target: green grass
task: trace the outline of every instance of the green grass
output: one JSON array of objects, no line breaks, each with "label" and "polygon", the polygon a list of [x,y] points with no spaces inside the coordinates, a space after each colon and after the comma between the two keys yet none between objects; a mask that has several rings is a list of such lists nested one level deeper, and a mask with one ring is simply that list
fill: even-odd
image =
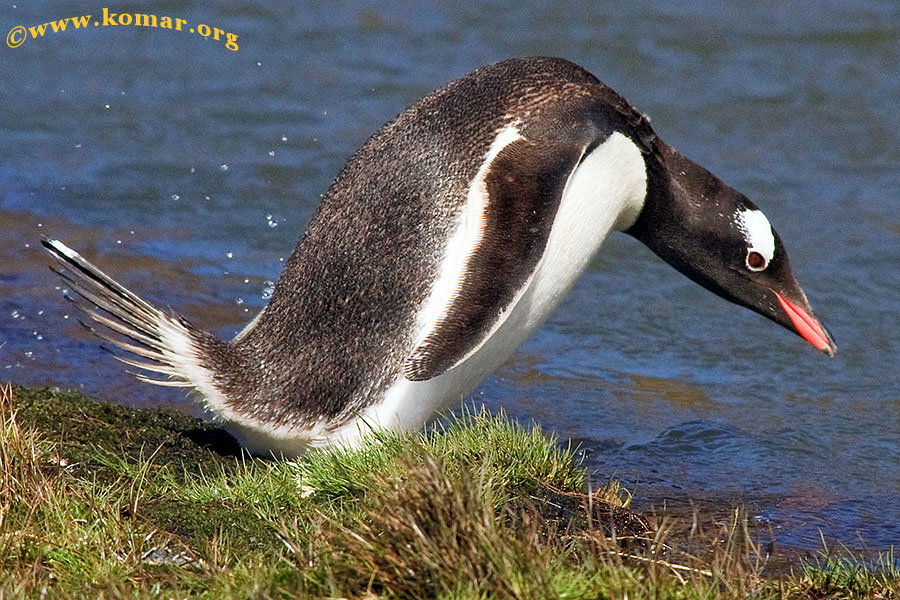
[{"label": "green grass", "polygon": [[418,434],[377,433],[359,450],[318,452],[294,463],[246,457],[215,427],[176,413],[127,409],[93,401],[77,394],[6,388],[0,397],[0,598],[437,598],[443,599],[622,598],[900,598],[900,578],[891,555],[869,563],[840,553],[824,553],[817,564],[803,564],[781,578],[771,578],[740,510],[701,536],[691,524],[639,515],[627,509],[629,497],[614,484],[586,495],[586,475],[569,450],[540,432],[482,412],[468,411],[439,430]]}]

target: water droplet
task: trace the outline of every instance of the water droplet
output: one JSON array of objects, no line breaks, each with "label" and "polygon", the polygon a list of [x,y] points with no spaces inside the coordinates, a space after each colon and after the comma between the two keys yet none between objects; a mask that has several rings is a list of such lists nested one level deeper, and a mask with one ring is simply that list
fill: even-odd
[{"label": "water droplet", "polygon": [[271,298],[274,292],[275,286],[275,282],[268,280],[265,282],[265,286],[263,290],[262,297],[263,299],[267,300]]},{"label": "water droplet", "polygon": [[244,281],[245,284],[248,284],[249,282],[249,278],[245,278]]},{"label": "water droplet", "polygon": [[108,104],[103,105],[105,106],[105,109],[110,109],[110,105]]},{"label": "water droplet", "polygon": [[283,142],[287,142],[288,140],[287,136],[286,135],[282,135],[281,137],[281,141]]},{"label": "water droplet", "polygon": [[37,223],[37,227],[40,228],[43,226],[42,223]]},{"label": "water droplet", "polygon": [[227,164],[223,164],[221,165],[220,166],[220,170],[224,172],[225,171],[227,171],[229,167],[228,166]]},{"label": "water droplet", "polygon": [[36,313],[39,315],[43,315],[44,314],[44,310],[40,310]]},{"label": "water droplet", "polygon": [[242,297],[238,297],[236,300],[236,302],[239,306],[240,305],[244,303],[244,299]]},{"label": "water droplet", "polygon": [[261,66],[261,62],[258,61],[257,64],[257,66]]},{"label": "water droplet", "polygon": [[17,310],[13,310],[10,314],[10,316],[14,319],[15,319],[19,318],[19,314]]},{"label": "water droplet", "polygon": [[171,200],[174,201],[178,201],[180,198],[181,197],[177,194],[172,194],[171,196]]},{"label": "water droplet", "polygon": [[195,173],[195,168],[193,167],[190,168],[190,173]]},{"label": "water droplet", "polygon": [[233,253],[231,252],[227,252],[226,255],[229,259],[233,258]]},{"label": "water droplet", "polygon": [[274,157],[276,153],[275,152],[274,150],[270,150],[268,153],[268,154],[270,157]]},{"label": "water droplet", "polygon": [[25,351],[24,354],[27,358],[31,358],[33,356],[33,352],[31,351]]},{"label": "water droplet", "polygon": [[118,244],[122,244],[122,240],[120,239],[119,239],[115,242]]},{"label": "water droplet", "polygon": [[82,143],[76,143],[75,146],[76,149],[78,149],[82,147]]},{"label": "water droplet", "polygon": [[30,243],[26,243],[25,246],[25,248],[30,248]]}]

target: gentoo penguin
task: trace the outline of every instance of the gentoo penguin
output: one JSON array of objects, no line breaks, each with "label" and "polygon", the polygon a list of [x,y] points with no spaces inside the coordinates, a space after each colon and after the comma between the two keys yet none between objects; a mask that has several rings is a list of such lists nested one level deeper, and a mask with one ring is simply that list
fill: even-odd
[{"label": "gentoo penguin", "polygon": [[118,356],[123,363],[165,377],[138,376],[142,381],[187,388],[250,452],[291,457],[317,445],[354,445],[374,426],[416,429],[456,403],[505,360],[557,306],[612,229],[630,234],[695,282],[790,329],[830,356],[836,347],[792,275],[784,245],[764,214],[748,199],[657,137],[647,118],[586,70],[561,58],[512,59],[482,68],[434,91],[378,130],[348,161],[330,187],[284,267],[267,307],[231,341],[225,342],[147,303],[59,241],[46,239],[43,244],[63,266],[61,273],[99,329],[95,333],[136,357]]}]

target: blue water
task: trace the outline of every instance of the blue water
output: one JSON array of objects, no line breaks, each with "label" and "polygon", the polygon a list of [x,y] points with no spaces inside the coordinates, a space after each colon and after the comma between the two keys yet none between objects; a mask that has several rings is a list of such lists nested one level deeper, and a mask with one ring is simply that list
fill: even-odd
[{"label": "blue water", "polygon": [[[76,323],[38,246],[41,234],[61,238],[156,303],[175,308],[195,323],[224,336],[234,334],[258,310],[316,203],[348,155],[378,126],[428,91],[483,64],[519,55],[561,55],[587,67],[650,115],[660,136],[758,202],[779,230],[813,306],[835,335],[840,351],[831,361],[780,327],[715,297],[685,279],[632,239],[613,235],[563,306],[502,369],[480,386],[473,399],[577,443],[598,479],[620,477],[643,506],[692,498],[745,502],[785,545],[818,549],[820,532],[829,540],[881,549],[900,542],[900,381],[900,3],[851,1],[740,4],[711,2],[495,2],[433,8],[360,3],[186,2],[174,1],[124,4],[121,10],[176,17],[239,34],[237,52],[194,33],[120,26],[67,30],[0,51],[0,380],[76,388],[105,399],[137,406],[187,406],[180,394],[133,381]],[[96,11],[63,1],[0,7],[0,32]]]}]

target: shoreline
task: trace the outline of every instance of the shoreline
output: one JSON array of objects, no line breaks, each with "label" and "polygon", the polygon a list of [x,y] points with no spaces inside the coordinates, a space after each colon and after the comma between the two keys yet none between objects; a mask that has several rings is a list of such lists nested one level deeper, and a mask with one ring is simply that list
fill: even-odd
[{"label": "shoreline", "polygon": [[149,598],[154,588],[181,596],[245,595],[252,587],[262,598],[298,594],[308,597],[410,597],[411,590],[432,589],[420,597],[539,597],[547,594],[573,598],[630,595],[719,595],[808,598],[849,593],[900,598],[900,576],[894,556],[877,558],[847,551],[823,553],[810,563],[804,551],[769,545],[742,510],[727,506],[685,514],[631,510],[629,493],[614,483],[586,494],[589,479],[570,451],[535,428],[528,430],[501,417],[469,411],[435,431],[419,434],[380,433],[360,450],[319,452],[295,462],[249,458],[229,435],[213,424],[170,410],[132,409],[91,399],[78,393],[5,386],[3,393],[0,522],[1,590],[57,588],[77,597],[102,590],[107,597],[117,597],[122,585],[134,586]]}]

